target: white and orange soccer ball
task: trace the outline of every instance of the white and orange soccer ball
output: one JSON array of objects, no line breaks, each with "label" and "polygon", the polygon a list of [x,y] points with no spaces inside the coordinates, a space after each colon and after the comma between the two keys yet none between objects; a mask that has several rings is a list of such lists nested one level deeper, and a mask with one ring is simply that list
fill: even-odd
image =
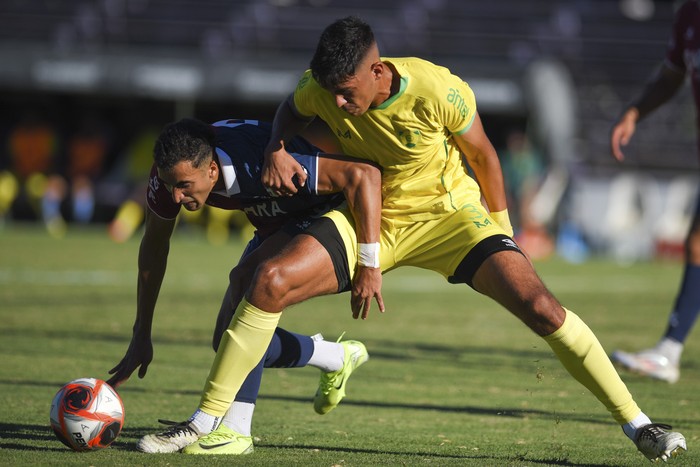
[{"label": "white and orange soccer ball", "polygon": [[114,389],[102,380],[93,378],[81,378],[72,381],[63,386],[57,393],[53,399],[50,412],[50,423],[55,434],[65,445],[76,451],[97,450],[108,446],[118,437],[124,422],[124,408],[121,399]]}]

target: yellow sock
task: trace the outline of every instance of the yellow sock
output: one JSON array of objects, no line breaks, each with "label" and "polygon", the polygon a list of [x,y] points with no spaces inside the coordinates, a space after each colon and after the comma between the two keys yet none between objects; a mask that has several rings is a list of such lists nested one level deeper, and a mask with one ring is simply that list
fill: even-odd
[{"label": "yellow sock", "polygon": [[243,299],[239,305],[229,327],[223,336],[203,392],[199,407],[202,411],[215,416],[223,416],[228,410],[236,395],[249,373],[262,359],[269,345],[282,313],[270,313],[260,310]]},{"label": "yellow sock", "polygon": [[572,376],[595,395],[602,402],[618,423],[624,424],[634,419],[640,412],[639,408],[619,376],[603,348],[594,334],[578,316],[565,308],[566,314],[565,322],[558,330],[544,338],[562,363]]}]

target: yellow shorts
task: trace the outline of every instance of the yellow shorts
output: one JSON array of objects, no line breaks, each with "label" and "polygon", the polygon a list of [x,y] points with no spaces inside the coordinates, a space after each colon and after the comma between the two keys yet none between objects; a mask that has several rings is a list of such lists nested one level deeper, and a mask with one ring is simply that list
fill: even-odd
[{"label": "yellow shorts", "polygon": [[[485,259],[494,252],[504,250],[521,251],[506,233],[489,215],[481,203],[465,204],[462,209],[431,220],[415,222],[396,222],[386,218],[382,219],[380,247],[380,265],[383,272],[387,272],[399,266],[413,266],[438,272],[451,282],[471,284],[471,277]],[[357,255],[357,242],[352,215],[348,210],[333,210],[324,215],[333,221],[345,247],[350,275],[355,270]]]}]

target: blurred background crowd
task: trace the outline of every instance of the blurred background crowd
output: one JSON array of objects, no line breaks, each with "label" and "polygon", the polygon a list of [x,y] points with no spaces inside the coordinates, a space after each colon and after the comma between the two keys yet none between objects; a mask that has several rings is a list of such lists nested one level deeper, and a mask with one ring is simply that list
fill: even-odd
[{"label": "blurred background crowd", "polygon": [[[641,123],[622,167],[611,158],[608,146],[611,124],[663,57],[677,2],[666,0],[503,0],[496,2],[444,0],[2,0],[0,10],[0,230],[16,222],[42,222],[51,236],[62,237],[79,224],[97,225],[119,243],[131,237],[141,221],[153,141],[164,124],[188,116],[210,121],[232,118],[271,120],[280,101],[292,90],[308,63],[322,28],[333,20],[354,13],[371,24],[386,56],[416,55],[448,67],[472,86],[486,130],[501,155],[517,238],[535,259],[557,253],[572,261],[582,261],[591,254],[607,254],[626,262],[661,256],[680,257],[698,187],[695,118],[688,84],[674,100]],[[189,222],[204,226],[211,242],[219,243],[246,226],[243,218],[209,209]]]}]

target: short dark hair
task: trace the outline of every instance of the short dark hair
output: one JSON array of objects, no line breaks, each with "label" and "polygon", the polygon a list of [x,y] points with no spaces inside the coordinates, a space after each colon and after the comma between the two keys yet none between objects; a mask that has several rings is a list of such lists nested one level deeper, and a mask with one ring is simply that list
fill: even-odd
[{"label": "short dark hair", "polygon": [[337,20],[331,24],[322,32],[314,55],[311,61],[310,66],[314,79],[325,89],[332,89],[339,86],[353,76],[358,66],[375,42],[374,34],[370,26],[358,17],[350,16]]},{"label": "short dark hair", "polygon": [[197,168],[212,158],[215,141],[215,132],[211,126],[201,121],[190,118],[184,118],[178,121],[168,124],[164,127],[157,139],[154,148],[154,160],[158,169],[169,170],[182,161],[190,161],[193,167]]}]

